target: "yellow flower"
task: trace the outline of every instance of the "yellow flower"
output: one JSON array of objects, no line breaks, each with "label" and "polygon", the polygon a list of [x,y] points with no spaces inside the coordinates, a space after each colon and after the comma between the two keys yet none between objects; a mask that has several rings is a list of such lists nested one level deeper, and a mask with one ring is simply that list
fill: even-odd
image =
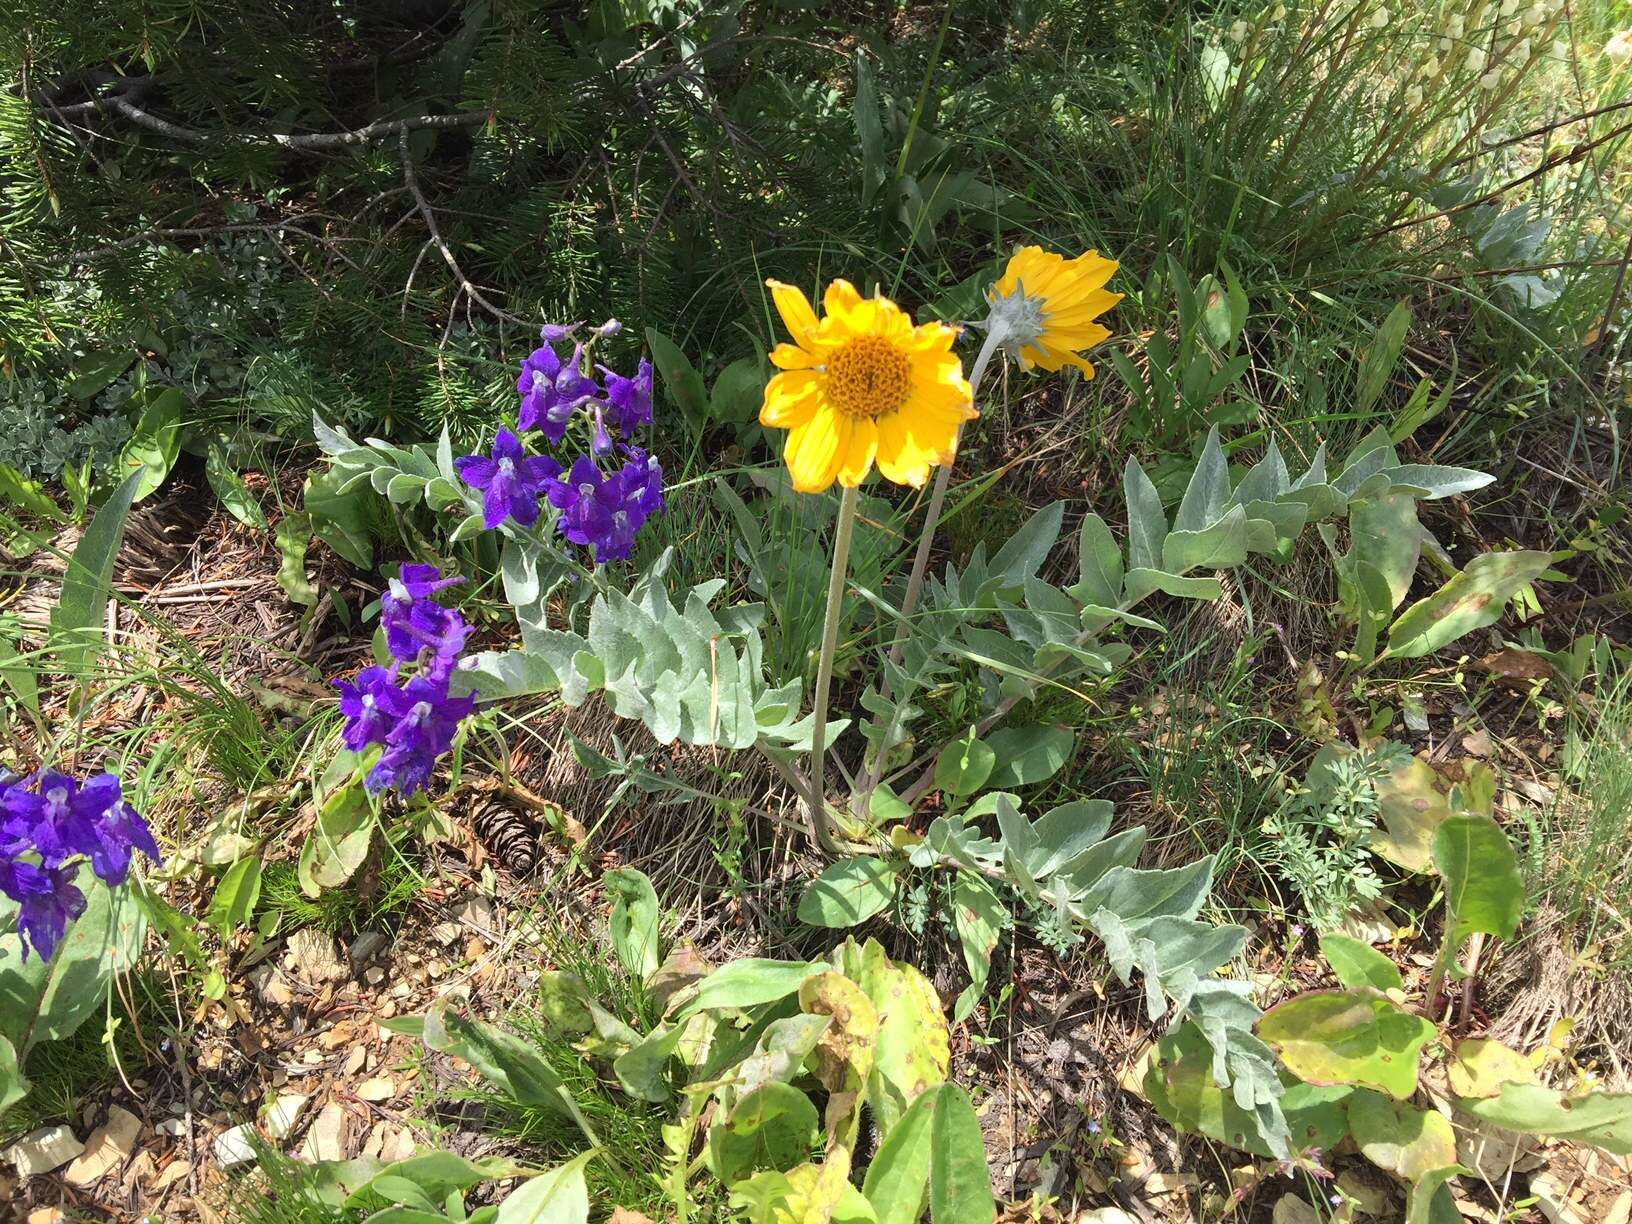
[{"label": "yellow flower", "polygon": [[1025,370],[1035,365],[1052,372],[1070,363],[1091,379],[1095,372],[1093,365],[1079,355],[1110,337],[1110,331],[1095,320],[1124,297],[1103,288],[1120,265],[1091,251],[1071,261],[1034,245],[1018,249],[987,298],[993,308],[988,326],[999,329],[998,344],[1013,355]]},{"label": "yellow flower", "polygon": [[778,344],[769,357],[781,371],[766,386],[760,417],[761,425],[790,430],[784,453],[795,490],[821,492],[837,479],[844,487],[858,487],[876,462],[880,473],[892,482],[922,487],[932,467],[953,461],[961,422],[978,416],[960,358],[950,350],[958,331],[940,322],[914,326],[909,315],[883,296],[864,299],[848,281],[833,280],[824,297],[825,317],[819,320],[805,294],[795,286],[768,280],[776,306],[795,343]]}]

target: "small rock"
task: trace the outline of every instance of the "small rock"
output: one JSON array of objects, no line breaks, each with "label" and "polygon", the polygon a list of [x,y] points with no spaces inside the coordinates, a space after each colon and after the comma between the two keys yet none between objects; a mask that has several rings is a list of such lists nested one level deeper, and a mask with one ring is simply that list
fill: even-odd
[{"label": "small rock", "polygon": [[252,1129],[247,1123],[226,1130],[216,1138],[213,1147],[215,1158],[221,1169],[229,1170],[254,1163],[256,1155],[250,1141]]},{"label": "small rock", "polygon": [[455,916],[461,921],[484,931],[493,931],[496,927],[496,917],[493,901],[488,897],[479,893],[465,900],[455,911]]},{"label": "small rock", "polygon": [[1463,736],[1462,744],[1463,750],[1473,757],[1487,758],[1491,756],[1493,749],[1492,742],[1488,733],[1483,727]]},{"label": "small rock", "polygon": [[444,945],[451,945],[461,937],[462,929],[458,923],[452,922],[441,922],[431,928],[431,936]]},{"label": "small rock", "polygon": [[267,1108],[263,1116],[263,1124],[269,1137],[276,1141],[281,1141],[289,1135],[310,1097],[297,1093],[286,1093],[278,1096]]},{"label": "small rock", "polygon": [[31,1210],[26,1217],[26,1224],[62,1224],[66,1218],[60,1208],[47,1206]]},{"label": "small rock", "polygon": [[1144,1180],[1143,1189],[1151,1195],[1158,1195],[1172,1193],[1193,1188],[1198,1184],[1198,1176],[1192,1173],[1152,1173]]},{"label": "small rock", "polygon": [[5,1153],[4,1158],[15,1167],[19,1175],[26,1177],[51,1171],[72,1160],[84,1150],[84,1146],[64,1124],[37,1129],[15,1143]]},{"label": "small rock", "polygon": [[344,1077],[349,1078],[356,1076],[362,1070],[367,1057],[367,1050],[365,1046],[359,1044],[352,1047],[347,1056],[342,1073]]},{"label": "small rock", "polygon": [[132,1153],[141,1128],[141,1121],[134,1114],[118,1106],[111,1106],[105,1123],[88,1135],[83,1152],[72,1163],[64,1173],[65,1180],[71,1185],[80,1188],[88,1187],[111,1170],[122,1167]]},{"label": "small rock", "polygon": [[369,985],[377,986],[382,984],[387,978],[386,972],[381,966],[372,966],[365,972],[365,979]]},{"label": "small rock", "polygon": [[1615,1201],[1604,1218],[1603,1224],[1628,1224],[1632,1219],[1632,1190],[1625,1190]]},{"label": "small rock", "polygon": [[1547,1173],[1530,1179],[1530,1192],[1534,1197],[1536,1206],[1550,1224],[1582,1224],[1581,1219],[1569,1201],[1565,1189]]},{"label": "small rock", "polygon": [[365,1159],[379,1159],[385,1140],[392,1130],[389,1124],[383,1121],[376,1124],[370,1131],[364,1142],[360,1156]]},{"label": "small rock", "polygon": [[302,1058],[303,1063],[313,1066],[321,1065],[325,1060],[325,1056],[321,1050],[315,1049],[308,1049],[303,1053]]},{"label": "small rock", "polygon": [[271,1006],[286,1006],[293,1001],[294,995],[289,983],[282,973],[274,965],[262,965],[250,973],[249,979],[255,987],[263,1002]]},{"label": "small rock", "polygon": [[354,967],[360,967],[373,960],[388,948],[390,941],[385,934],[375,931],[364,931],[353,940],[348,949],[348,956]]},{"label": "small rock", "polygon": [[388,1100],[396,1095],[396,1088],[390,1079],[382,1077],[369,1079],[358,1085],[353,1094],[360,1100],[375,1103]]},{"label": "small rock", "polygon": [[184,1136],[187,1128],[184,1120],[180,1118],[166,1118],[156,1123],[156,1129],[159,1133],[178,1138]]},{"label": "small rock", "polygon": [[303,1159],[314,1162],[325,1161],[336,1161],[345,1159],[346,1116],[344,1108],[337,1103],[331,1102],[323,1107],[309,1128],[300,1154]]},{"label": "small rock", "polygon": [[349,977],[349,971],[337,954],[335,941],[327,934],[314,928],[303,928],[290,936],[287,942],[283,965],[304,982],[312,986],[341,981]]},{"label": "small rock", "polygon": [[400,1127],[387,1137],[382,1146],[382,1159],[389,1163],[406,1159],[415,1154],[416,1146],[411,1131],[406,1127]]},{"label": "small rock", "polygon": [[188,1175],[191,1171],[193,1166],[190,1162],[184,1159],[176,1159],[162,1169],[153,1180],[150,1185],[150,1190],[154,1193],[161,1192]]}]

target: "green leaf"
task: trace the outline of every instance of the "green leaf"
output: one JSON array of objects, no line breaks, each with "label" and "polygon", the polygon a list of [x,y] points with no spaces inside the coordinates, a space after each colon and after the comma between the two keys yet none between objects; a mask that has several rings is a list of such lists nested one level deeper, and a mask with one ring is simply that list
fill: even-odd
[{"label": "green leaf", "polygon": [[853,113],[862,159],[861,205],[865,208],[870,205],[887,178],[884,136],[877,91],[871,67],[863,47],[856,50],[856,80]]},{"label": "green leaf", "polygon": [[179,454],[182,415],[188,401],[177,388],[149,389],[131,398],[142,403],[142,410],[132,434],[121,452],[120,469],[129,476],[139,477],[133,501],[140,501],[160,487],[171,471]]},{"label": "green leaf", "polygon": [[1124,493],[1129,525],[1128,566],[1134,569],[1159,569],[1167,530],[1167,522],[1159,493],[1142,467],[1131,456],[1124,469]]},{"label": "green leaf", "polygon": [[486,1181],[525,1175],[527,1169],[506,1159],[495,1157],[472,1162],[450,1152],[425,1152],[380,1167],[361,1181],[351,1170],[336,1170],[329,1175],[350,1190],[343,1203],[344,1207],[357,1208],[369,1206],[375,1195],[394,1203],[444,1200],[449,1193],[466,1191]]},{"label": "green leaf", "polygon": [[1000,789],[1034,784],[1047,780],[1060,770],[1069,758],[1075,744],[1074,732],[1062,727],[1036,725],[1000,728],[985,736],[985,742],[994,754],[997,762],[985,783],[991,788]]},{"label": "green leaf", "polygon": [[1199,461],[1178,507],[1173,526],[1175,532],[1200,533],[1220,519],[1231,492],[1228,465],[1221,447],[1218,428],[1214,426],[1209,430]]},{"label": "green leaf", "polygon": [[666,1068],[688,1032],[684,1023],[658,1027],[643,1040],[614,1059],[613,1070],[623,1088],[637,1098],[658,1103],[667,1102],[674,1094],[665,1077]]},{"label": "green leaf", "polygon": [[340,887],[360,868],[367,855],[375,820],[374,806],[366,789],[363,770],[358,769],[346,783],[324,796],[316,821],[303,846],[297,865],[297,876],[306,895],[316,900],[324,889]]},{"label": "green leaf", "polygon": [[1008,924],[1010,916],[993,889],[979,875],[958,870],[951,890],[950,903],[955,928],[959,937],[964,960],[972,982],[958,997],[952,1020],[957,1024],[967,1017],[984,992],[991,968],[991,958],[1003,930]]},{"label": "green leaf", "polygon": [[447,1003],[439,1003],[425,1015],[421,1037],[428,1049],[464,1059],[502,1091],[521,1104],[541,1107],[576,1122],[590,1142],[598,1142],[564,1082],[531,1044],[495,1026],[448,1011]]},{"label": "green leaf", "polygon": [[1536,1084],[1510,1083],[1503,1085],[1499,1096],[1483,1099],[1459,1099],[1457,1105],[1478,1117],[1504,1129],[1591,1144],[1618,1155],[1632,1154],[1632,1093],[1591,1092],[1573,1097]]},{"label": "green leaf", "polygon": [[[43,962],[36,953],[23,960],[21,938],[13,929],[0,936],[0,1034],[9,1040],[18,1058],[25,1061],[35,1042],[66,1038],[107,1005],[108,990],[114,975],[130,971],[139,956],[146,930],[145,917],[127,887],[111,888],[95,877],[88,863],[80,865],[74,881],[85,897],[85,910],[70,924],[51,961]],[[12,926],[17,904],[0,897],[0,929]]]},{"label": "green leaf", "polygon": [[808,1159],[819,1132],[819,1112],[804,1093],[784,1082],[774,1080],[762,1084],[741,1097],[724,1120],[716,1121],[708,1130],[708,1166],[721,1181],[729,1185],[761,1169],[788,1170]]},{"label": "green leaf", "polygon": [[1126,576],[1124,598],[1132,606],[1156,590],[1174,597],[1215,601],[1222,596],[1222,585],[1216,577],[1185,577],[1146,567],[1137,567],[1129,570]]},{"label": "green leaf", "polygon": [[1072,874],[1097,845],[1101,844],[1114,816],[1114,804],[1105,800],[1076,800],[1053,808],[1031,825],[1036,848],[1026,866],[1035,879],[1044,880],[1058,873]]},{"label": "green leaf", "polygon": [[1457,1165],[1456,1137],[1450,1122],[1438,1112],[1420,1110],[1377,1093],[1361,1089],[1351,1095],[1348,1106],[1350,1129],[1363,1154],[1374,1164],[1410,1182],[1416,1182],[1425,1174]]},{"label": "green leaf", "polygon": [[225,448],[218,441],[210,443],[206,457],[206,477],[212,489],[232,516],[247,526],[261,530],[267,529],[268,522],[260,504],[231,465]]},{"label": "green leaf", "polygon": [[499,1206],[494,1224],[586,1224],[589,1217],[588,1191],[583,1169],[598,1152],[591,1150],[556,1168],[533,1177],[509,1195]]},{"label": "green leaf", "polygon": [[1422,533],[1414,498],[1406,493],[1389,493],[1378,497],[1357,502],[1351,506],[1349,517],[1354,561],[1369,564],[1386,580],[1389,600],[1385,608],[1376,609],[1385,618],[1408,596],[1421,551]]},{"label": "green leaf", "polygon": [[930,1107],[930,1166],[929,1189],[930,1213],[933,1224],[988,1224],[996,1219],[996,1204],[992,1189],[980,1123],[966,1094],[958,1085],[944,1083],[929,1091],[934,1094]]},{"label": "green leaf", "polygon": [[114,563],[122,542],[126,519],[141,478],[139,474],[128,477],[112,494],[90,522],[67,565],[57,606],[50,613],[50,646],[70,671],[86,666],[100,641],[110,593]]},{"label": "green leaf", "polygon": [[303,492],[303,508],[310,517],[312,532],[340,556],[360,568],[371,569],[374,563],[373,538],[375,509],[379,504],[377,496],[366,482],[347,489],[343,472],[336,466],[324,471],[315,471],[308,475]]},{"label": "green leaf", "polygon": [[208,923],[224,940],[234,931],[249,926],[259,896],[261,884],[261,860],[257,855],[252,855],[234,863],[222,877],[218,884],[210,905]]},{"label": "green leaf", "polygon": [[1413,318],[1409,302],[1400,301],[1393,309],[1376,332],[1361,361],[1356,383],[1354,411],[1362,417],[1369,413],[1380,397],[1400,357]]},{"label": "green leaf", "polygon": [[710,411],[713,420],[741,426],[755,420],[760,408],[767,379],[767,372],[760,356],[740,358],[725,367],[716,379],[711,396]]},{"label": "green leaf", "polygon": [[1320,948],[1339,981],[1346,988],[1368,987],[1385,992],[1391,989],[1403,989],[1403,980],[1399,970],[1391,959],[1359,940],[1337,934],[1327,934],[1320,937]]},{"label": "green leaf", "polygon": [[67,395],[86,404],[107,388],[134,363],[139,353],[128,343],[123,347],[94,351],[76,360],[73,365],[74,375],[62,386]]},{"label": "green leaf", "polygon": [[1419,658],[1475,630],[1494,623],[1500,617],[1507,601],[1525,586],[1540,577],[1551,566],[1551,553],[1536,551],[1481,554],[1433,594],[1411,605],[1395,620],[1389,631],[1386,657]]},{"label": "green leaf", "polygon": [[743,958],[729,963],[703,980],[694,999],[682,1009],[676,1020],[684,1019],[699,1011],[725,1008],[742,1009],[776,1001],[796,992],[807,977],[826,970],[827,966],[819,962],[790,962],[756,958]]},{"label": "green leaf", "polygon": [[32,1086],[20,1068],[15,1048],[11,1041],[0,1034],[0,1115],[4,1114],[9,1107],[24,1098]]},{"label": "green leaf", "polygon": [[1513,848],[1502,830],[1490,816],[1457,813],[1441,823],[1434,837],[1433,859],[1444,881],[1449,923],[1446,938],[1454,949],[1469,935],[1478,932],[1512,940],[1523,912],[1524,886]]},{"label": "green leaf", "polygon": [[876,857],[856,857],[833,863],[807,886],[798,906],[798,918],[809,925],[832,928],[843,928],[856,925],[881,912],[894,898],[898,874],[893,866]]},{"label": "green leaf", "polygon": [[0,636],[0,682],[11,688],[20,704],[37,716],[40,712],[38,671],[32,660],[24,660],[9,637]]},{"label": "green leaf", "polygon": [[950,1062],[950,1034],[935,988],[913,967],[893,962],[875,940],[858,947],[852,940],[835,952],[834,960],[843,973],[864,990],[878,1012],[879,1024],[874,1043],[874,1065],[868,1078],[867,1098],[882,1136],[887,1136],[916,1097],[946,1079]]},{"label": "green leaf", "polygon": [[657,895],[648,877],[637,869],[624,867],[606,873],[602,881],[612,898],[610,930],[615,950],[623,967],[643,982],[656,972],[661,963],[659,922],[660,910]]},{"label": "green leaf", "polygon": [[703,379],[684,354],[670,338],[652,328],[647,328],[645,333],[654,364],[661,378],[664,391],[681,410],[694,429],[699,430],[707,423],[709,412],[709,399]]},{"label": "green leaf", "polygon": [[8,464],[0,463],[0,498],[28,512],[55,522],[65,522],[67,517],[45,490],[43,485],[24,476],[22,472]]},{"label": "green leaf", "polygon": [[318,592],[306,574],[306,554],[312,535],[311,516],[304,512],[286,514],[278,525],[274,539],[280,555],[280,563],[276,577],[279,585],[291,601],[302,606],[313,607],[318,603]]},{"label": "green leaf", "polygon": [[932,1114],[941,1097],[938,1089],[922,1095],[911,1105],[878,1148],[868,1168],[862,1192],[876,1211],[879,1224],[917,1224],[927,1203],[932,1161]]},{"label": "green leaf", "polygon": [[1416,1090],[1419,1052],[1437,1031],[1432,1023],[1401,1008],[1384,996],[1368,990],[1314,991],[1289,999],[1266,1012],[1254,1026],[1257,1034],[1299,1078],[1317,1085],[1352,1084],[1375,1088],[1403,1100]]},{"label": "green leaf", "polygon": [[996,763],[996,754],[990,746],[976,737],[972,728],[966,736],[947,745],[938,756],[935,769],[935,784],[940,790],[961,797],[973,794],[982,787],[990,776]]},{"label": "green leaf", "polygon": [[1077,583],[1068,589],[1069,594],[1084,604],[1114,608],[1120,601],[1122,589],[1123,563],[1121,550],[1105,521],[1097,514],[1090,512],[1085,515],[1079,530],[1079,575]]}]

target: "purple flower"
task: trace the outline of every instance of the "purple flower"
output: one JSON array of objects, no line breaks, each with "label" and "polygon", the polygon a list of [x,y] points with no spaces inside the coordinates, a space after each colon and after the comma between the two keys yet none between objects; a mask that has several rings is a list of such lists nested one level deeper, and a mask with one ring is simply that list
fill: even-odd
[{"label": "purple flower", "polygon": [[612,477],[604,477],[591,457],[581,455],[565,478],[553,482],[548,490],[552,503],[563,511],[558,528],[570,542],[590,548],[596,565],[630,558],[638,532],[651,515],[664,509],[661,466],[640,448],[626,448],[629,459]]},{"label": "purple flower", "polygon": [[30,948],[44,961],[49,961],[66,933],[69,922],[84,912],[86,901],[74,881],[76,870],[62,867],[42,867],[26,862],[0,859],[0,890],[18,903],[17,930],[22,942],[23,960],[27,959]]},{"label": "purple flower", "polygon": [[571,360],[564,363],[550,344],[545,344],[524,360],[517,386],[522,399],[518,426],[523,430],[540,429],[552,444],[560,444],[574,414],[600,394],[599,386],[582,372],[584,347],[576,346]]},{"label": "purple flower", "polygon": [[122,786],[117,776],[106,772],[89,779],[81,788],[73,804],[76,822],[93,823],[95,845],[80,848],[90,856],[93,869],[100,878],[112,885],[122,884],[128,874],[133,850],[139,850],[155,863],[162,860],[161,852],[146,822],[122,796]]},{"label": "purple flower", "polygon": [[423,676],[416,676],[401,690],[391,690],[390,703],[397,720],[385,740],[388,749],[368,775],[366,786],[371,791],[393,788],[406,795],[424,787],[430,779],[436,760],[450,749],[459,725],[474,707],[474,694],[456,698],[449,695],[446,681],[439,682]]},{"label": "purple flower", "polygon": [[599,367],[605,376],[606,398],[614,425],[624,437],[630,437],[640,426],[653,424],[653,369],[649,360],[643,357],[640,361],[635,378],[624,377],[604,366]]},{"label": "purple flower", "polygon": [[381,602],[381,621],[386,631],[387,645],[393,657],[403,662],[418,661],[427,650],[451,668],[471,630],[459,614],[436,603],[430,596],[463,580],[457,577],[444,579],[435,565],[406,564],[401,567],[400,578],[391,580]]},{"label": "purple flower", "polygon": [[582,325],[582,321],[569,324],[545,324],[540,331],[540,337],[547,343],[552,344],[568,338]]},{"label": "purple flower", "polygon": [[396,671],[373,665],[359,674],[354,682],[339,680],[333,683],[340,692],[340,708],[347,721],[341,737],[345,745],[351,751],[361,751],[372,744],[384,742],[394,723],[389,694],[396,691]]},{"label": "purple flower", "polygon": [[518,437],[506,427],[499,427],[489,457],[471,455],[457,459],[455,463],[461,477],[468,485],[484,491],[484,526],[490,531],[509,518],[524,527],[533,526],[540,514],[539,499],[549,480],[561,473],[561,464],[547,456],[527,456]]},{"label": "purple flower", "polygon": [[598,339],[613,337],[621,333],[623,326],[617,318],[610,318],[594,329],[592,335]]}]

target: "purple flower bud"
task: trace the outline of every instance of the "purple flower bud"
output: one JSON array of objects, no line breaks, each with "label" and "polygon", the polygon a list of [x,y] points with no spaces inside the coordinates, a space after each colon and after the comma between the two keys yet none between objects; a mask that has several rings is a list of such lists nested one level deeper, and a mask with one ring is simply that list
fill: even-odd
[{"label": "purple flower bud", "polygon": [[605,376],[606,397],[612,416],[614,426],[628,439],[641,425],[651,425],[654,419],[653,402],[654,379],[652,365],[648,359],[642,358],[634,378],[624,377],[604,366],[599,367]]},{"label": "purple flower bud", "polygon": [[614,337],[622,332],[623,326],[620,321],[615,318],[610,318],[593,330],[593,336],[598,339]]},{"label": "purple flower bud", "polygon": [[522,430],[540,429],[553,445],[560,443],[574,414],[600,394],[600,387],[582,371],[584,348],[578,344],[570,361],[563,362],[553,348],[547,345],[534,351],[523,363],[517,386],[521,399],[519,426]]},{"label": "purple flower bud", "polygon": [[547,344],[553,344],[567,339],[582,325],[582,321],[569,324],[545,324],[540,331],[540,337]]}]

